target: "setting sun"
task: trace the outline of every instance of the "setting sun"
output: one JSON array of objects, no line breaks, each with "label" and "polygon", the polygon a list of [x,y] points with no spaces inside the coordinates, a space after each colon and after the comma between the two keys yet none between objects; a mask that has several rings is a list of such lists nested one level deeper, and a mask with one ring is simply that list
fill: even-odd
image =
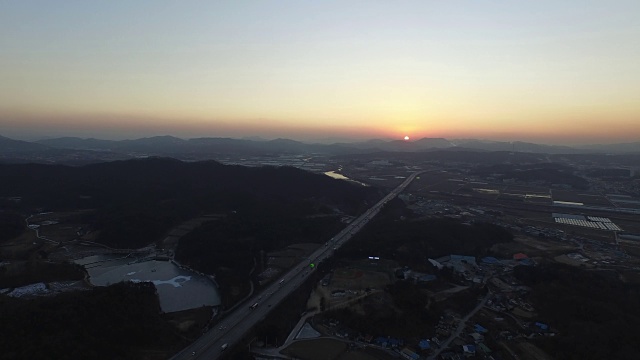
[{"label": "setting sun", "polygon": [[404,136],[404,140],[407,141],[410,139],[409,136]]}]

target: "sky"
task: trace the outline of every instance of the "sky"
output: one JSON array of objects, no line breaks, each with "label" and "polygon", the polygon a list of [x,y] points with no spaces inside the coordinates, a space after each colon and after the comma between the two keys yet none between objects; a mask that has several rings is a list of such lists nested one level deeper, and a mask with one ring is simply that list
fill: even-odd
[{"label": "sky", "polygon": [[640,140],[640,1],[545,0],[527,1],[432,0],[404,1],[351,0],[323,1],[240,1],[60,1],[0,0],[0,135],[25,139],[72,136],[118,139],[170,134],[181,137],[234,137],[255,136],[304,140],[422,137],[471,138],[563,144],[630,142]]}]

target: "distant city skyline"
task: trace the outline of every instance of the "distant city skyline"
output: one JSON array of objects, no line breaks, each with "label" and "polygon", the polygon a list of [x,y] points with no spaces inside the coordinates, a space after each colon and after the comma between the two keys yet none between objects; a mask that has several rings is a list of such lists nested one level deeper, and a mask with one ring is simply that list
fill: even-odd
[{"label": "distant city skyline", "polygon": [[31,1],[4,2],[0,4],[0,135],[27,140],[66,136],[125,139],[164,135],[182,137],[242,137],[287,138],[304,141],[382,139],[465,138],[569,145],[631,142],[640,140],[640,42],[639,3],[635,1],[547,1],[525,2],[424,1],[352,1],[241,1],[227,2],[111,1],[106,3]]}]

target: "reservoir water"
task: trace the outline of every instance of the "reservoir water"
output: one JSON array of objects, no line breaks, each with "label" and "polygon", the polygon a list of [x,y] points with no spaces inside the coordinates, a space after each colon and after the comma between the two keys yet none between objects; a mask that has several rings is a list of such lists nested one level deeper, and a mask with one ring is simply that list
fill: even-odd
[{"label": "reservoir water", "polygon": [[205,306],[217,306],[221,304],[219,291],[211,279],[193,272],[181,268],[169,261],[159,261],[153,260],[135,263],[135,259],[114,255],[95,255],[76,260],[76,263],[84,266],[90,276],[89,281],[95,286],[105,286],[124,281],[140,282],[144,281],[154,283],[158,293],[160,305],[164,312],[175,312]]}]

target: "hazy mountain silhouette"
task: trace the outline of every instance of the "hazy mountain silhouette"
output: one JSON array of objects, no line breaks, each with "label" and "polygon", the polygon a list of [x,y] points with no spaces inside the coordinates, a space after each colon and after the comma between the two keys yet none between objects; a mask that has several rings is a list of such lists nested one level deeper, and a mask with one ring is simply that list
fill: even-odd
[{"label": "hazy mountain silhouette", "polygon": [[454,145],[446,139],[440,138],[423,138],[415,141],[395,140],[372,139],[364,142],[344,143],[337,143],[332,145],[341,145],[339,146],[354,148],[371,151],[420,151],[437,148],[437,149],[453,147]]},{"label": "hazy mountain silhouette", "polygon": [[472,139],[453,140],[457,147],[458,146],[469,149],[475,149],[489,151],[503,151],[522,152],[541,153],[558,154],[562,153],[566,154],[583,153],[586,151],[566,146],[547,145],[516,141],[514,142],[507,142],[489,141]]},{"label": "hazy mountain silhouette", "polygon": [[5,153],[20,153],[29,152],[40,151],[48,149],[48,146],[31,142],[24,141],[11,139],[6,137],[0,136],[0,152]]},{"label": "hazy mountain silhouette", "polygon": [[640,153],[640,141],[636,142],[626,143],[611,144],[605,145],[601,144],[597,144],[581,146],[577,147],[577,148],[590,151],[599,152],[624,153]]},{"label": "hazy mountain silhouette", "polygon": [[[375,139],[358,142],[343,142],[330,144],[308,143],[282,138],[271,140],[253,138],[237,139],[218,137],[208,137],[185,139],[169,136],[157,136],[145,138],[115,141],[90,138],[64,137],[29,142],[0,137],[0,157],[10,161],[21,154],[28,158],[36,153],[49,161],[56,161],[55,157],[51,159],[53,153],[68,157],[67,150],[103,152],[123,156],[165,156],[189,159],[205,159],[215,155],[243,155],[294,154],[315,153],[333,155],[385,152],[420,152],[438,150],[501,151],[551,154],[627,153],[640,153],[640,142],[615,144],[598,144],[572,147],[555,145],[548,145],[517,141],[513,142],[490,141],[474,139],[462,139],[450,140],[442,138],[424,138],[411,141]],[[76,153],[75,158],[82,157]],[[95,154],[98,158],[105,156]],[[52,152],[57,148],[59,153]]]},{"label": "hazy mountain silhouette", "polygon": [[117,146],[117,141],[107,140],[103,140],[91,138],[84,139],[76,137],[64,137],[60,138],[55,138],[40,140],[35,143],[45,145],[48,147],[72,149],[97,150],[109,150]]}]

